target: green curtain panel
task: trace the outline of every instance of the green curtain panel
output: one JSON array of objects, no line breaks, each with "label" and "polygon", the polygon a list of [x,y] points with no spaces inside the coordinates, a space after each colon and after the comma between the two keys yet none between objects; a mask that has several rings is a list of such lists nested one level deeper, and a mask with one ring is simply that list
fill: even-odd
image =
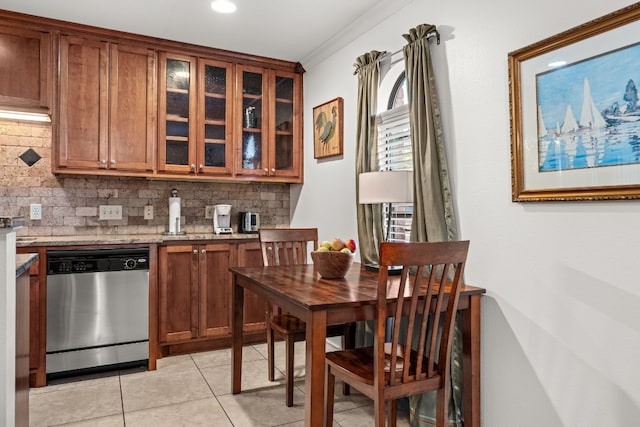
[{"label": "green curtain panel", "polygon": [[434,25],[422,24],[402,36],[409,42],[403,49],[406,73],[409,103],[411,135],[413,148],[414,186],[414,207],[411,240],[417,242],[457,240],[457,231],[453,201],[451,193],[440,110],[427,35],[435,33],[436,29]]},{"label": "green curtain panel", "polygon": [[[457,240],[457,230],[453,200],[450,187],[446,153],[439,105],[429,46],[429,35],[438,35],[435,25],[423,24],[410,30],[408,34],[402,35],[409,43],[403,48],[409,104],[411,137],[413,150],[414,187],[413,218],[411,233],[411,241],[418,242]],[[462,412],[462,338],[460,328],[456,325],[451,358],[452,387],[449,408],[449,424],[458,427],[463,427]],[[436,392],[431,392],[410,397],[411,426],[415,427],[431,425],[435,425],[435,412]]]},{"label": "green curtain panel", "polygon": [[358,92],[356,142],[356,190],[357,216],[359,247],[361,261],[366,264],[373,263],[378,263],[378,247],[383,238],[381,205],[359,204],[359,177],[360,173],[377,170],[377,130],[375,121],[377,105],[378,88],[380,69],[380,58],[384,52],[372,51],[358,57],[355,64],[358,81]]}]

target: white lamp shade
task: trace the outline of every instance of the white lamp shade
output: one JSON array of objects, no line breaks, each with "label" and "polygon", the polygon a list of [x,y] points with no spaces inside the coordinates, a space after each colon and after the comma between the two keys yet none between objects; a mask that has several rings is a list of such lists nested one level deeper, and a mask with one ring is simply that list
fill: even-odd
[{"label": "white lamp shade", "polygon": [[406,171],[381,171],[361,173],[359,176],[359,204],[365,204],[390,203],[411,203],[413,200],[413,175],[412,171]]}]

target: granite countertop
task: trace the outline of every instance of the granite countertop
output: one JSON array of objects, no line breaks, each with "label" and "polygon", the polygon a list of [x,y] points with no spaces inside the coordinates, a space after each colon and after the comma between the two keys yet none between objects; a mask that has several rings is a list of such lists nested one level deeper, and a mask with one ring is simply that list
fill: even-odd
[{"label": "granite countertop", "polygon": [[16,254],[16,277],[20,276],[32,266],[38,259],[38,254]]},{"label": "granite countertop", "polygon": [[179,235],[152,234],[140,235],[85,235],[63,236],[33,236],[17,237],[16,242],[16,247],[55,246],[86,245],[107,244],[143,244],[164,243],[168,242],[216,240],[234,240],[257,239],[259,234],[246,234],[242,233],[224,234],[219,235],[212,233],[187,233]]}]

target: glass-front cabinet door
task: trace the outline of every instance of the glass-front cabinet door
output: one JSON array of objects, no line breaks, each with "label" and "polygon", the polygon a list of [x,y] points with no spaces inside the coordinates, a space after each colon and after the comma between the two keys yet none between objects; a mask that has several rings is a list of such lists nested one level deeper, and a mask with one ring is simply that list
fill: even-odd
[{"label": "glass-front cabinet door", "polygon": [[300,182],[302,175],[302,76],[298,73],[176,54],[161,53],[159,57],[160,64],[158,134],[158,169],[159,173],[189,175],[197,177],[234,177],[240,179],[288,182]]},{"label": "glass-front cabinet door", "polygon": [[264,68],[244,66],[239,65],[237,69],[237,84],[240,91],[236,111],[236,118],[237,128],[241,129],[236,155],[237,162],[236,167],[237,174],[243,175],[268,176],[268,150],[265,146],[268,142],[267,137],[268,111],[266,101],[268,74]]},{"label": "glass-front cabinet door", "polygon": [[232,148],[233,64],[195,57],[163,53],[160,56],[159,136],[159,171],[170,173],[198,175],[231,175],[233,150]]},{"label": "glass-front cabinet door", "polygon": [[197,174],[231,174],[233,161],[232,134],[233,86],[232,82],[233,76],[233,64],[201,59],[199,65],[199,92],[198,121],[197,154]]},{"label": "glass-front cabinet door", "polygon": [[180,173],[196,173],[196,105],[196,58],[161,52],[159,56],[160,60],[159,93],[158,162],[158,171]]},{"label": "glass-front cabinet door", "polygon": [[269,172],[270,176],[296,177],[300,176],[300,157],[302,146],[301,126],[298,122],[301,116],[301,89],[300,74],[271,70],[270,75],[272,94],[271,111],[270,115],[272,122],[270,132],[273,137],[273,142],[270,147],[270,155]]},{"label": "glass-front cabinet door", "polygon": [[301,174],[302,127],[300,123],[302,99],[300,74],[255,67],[237,66],[238,86],[242,93],[242,100],[236,112],[241,133],[241,138],[238,144],[236,174],[240,176],[254,175],[263,178],[284,178],[282,182],[294,182],[289,178],[299,178]]}]

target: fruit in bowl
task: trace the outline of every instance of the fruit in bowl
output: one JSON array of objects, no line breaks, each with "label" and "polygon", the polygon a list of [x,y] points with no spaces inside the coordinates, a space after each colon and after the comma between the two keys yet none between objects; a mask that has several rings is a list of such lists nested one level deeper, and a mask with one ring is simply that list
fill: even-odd
[{"label": "fruit in bowl", "polygon": [[352,239],[345,241],[335,237],[332,241],[323,241],[316,251],[311,252],[311,257],[315,266],[322,278],[331,279],[343,278],[349,269],[353,261],[353,253],[356,249],[355,241]]}]

